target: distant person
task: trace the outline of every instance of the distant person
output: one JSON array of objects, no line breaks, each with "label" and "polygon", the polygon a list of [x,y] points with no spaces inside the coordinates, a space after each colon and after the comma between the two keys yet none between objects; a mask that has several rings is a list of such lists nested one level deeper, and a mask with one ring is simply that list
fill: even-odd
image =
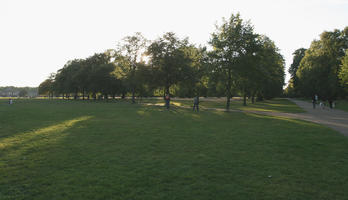
[{"label": "distant person", "polygon": [[312,99],[313,109],[315,109],[316,105],[315,95],[314,97],[313,95]]},{"label": "distant person", "polygon": [[197,95],[194,99],[193,104],[193,110],[194,112],[196,108],[197,112],[199,112],[199,98]]},{"label": "distant person", "polygon": [[9,100],[9,104],[12,105],[13,103],[13,101],[11,97]]},{"label": "distant person", "polygon": [[314,97],[316,102],[318,102],[318,95],[316,93]]},{"label": "distant person", "polygon": [[170,97],[168,93],[165,97],[165,105],[167,109],[169,109],[170,103]]},{"label": "distant person", "polygon": [[329,108],[332,109],[332,100],[330,98],[328,101],[329,104]]}]

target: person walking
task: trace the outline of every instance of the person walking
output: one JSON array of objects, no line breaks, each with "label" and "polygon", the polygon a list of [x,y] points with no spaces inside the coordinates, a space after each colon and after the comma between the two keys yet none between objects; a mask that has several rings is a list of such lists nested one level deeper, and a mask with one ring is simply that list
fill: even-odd
[{"label": "person walking", "polygon": [[312,98],[313,109],[315,109],[316,105],[316,99],[314,95]]},{"label": "person walking", "polygon": [[195,111],[195,107],[198,113],[199,111],[199,98],[197,95],[195,98],[194,96],[193,107],[193,111]]},{"label": "person walking", "polygon": [[333,107],[333,102],[331,98],[328,100],[330,109],[334,108]]},{"label": "person walking", "polygon": [[170,97],[168,93],[165,97],[165,105],[168,110],[170,106]]}]

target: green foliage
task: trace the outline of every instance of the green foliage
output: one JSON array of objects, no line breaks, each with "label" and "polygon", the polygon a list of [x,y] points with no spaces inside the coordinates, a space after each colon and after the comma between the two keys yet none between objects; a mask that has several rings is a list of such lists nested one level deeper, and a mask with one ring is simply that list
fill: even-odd
[{"label": "green foliage", "polygon": [[8,86],[4,87],[0,87],[0,97],[14,97],[19,96],[20,91],[24,90],[28,92],[28,94],[27,95],[31,97],[36,97],[38,94],[38,88],[36,87],[19,87]]},{"label": "green foliage", "polygon": [[295,97],[300,95],[298,89],[298,78],[296,75],[297,72],[299,68],[301,61],[305,55],[305,51],[308,50],[304,48],[300,48],[296,50],[295,51],[293,54],[293,61],[288,71],[290,74],[291,78],[290,78],[288,86],[285,91],[285,94],[290,97]]},{"label": "green foliage", "polygon": [[243,80],[243,68],[251,65],[243,65],[243,59],[245,55],[251,54],[254,52],[249,52],[249,44],[251,47],[254,40],[252,39],[256,38],[253,32],[253,27],[249,22],[245,22],[241,19],[239,14],[235,15],[232,14],[228,20],[224,19],[221,26],[216,25],[216,32],[213,33],[210,42],[213,48],[211,55],[213,70],[218,74],[220,81],[222,81],[225,86],[225,93],[227,97],[227,102],[226,109],[229,109],[230,99],[234,92],[236,86],[242,86]]},{"label": "green foliage", "polygon": [[166,94],[170,94],[170,90],[169,90],[172,85],[177,84],[181,81],[189,80],[192,73],[190,72],[192,63],[192,60],[189,55],[187,51],[191,51],[189,45],[188,39],[181,40],[175,36],[175,34],[171,32],[167,32],[161,37],[151,43],[148,48],[146,53],[150,58],[150,66],[152,67],[154,79],[154,84],[164,89]]},{"label": "green foliage", "polygon": [[323,32],[320,36],[320,40],[313,41],[310,48],[305,52],[305,56],[301,59],[300,65],[296,73],[298,84],[293,86],[302,96],[309,97],[313,96],[314,94],[318,94],[321,99],[335,99],[340,96],[344,96],[339,81],[339,74],[341,65],[341,61],[348,46],[347,40],[348,40],[347,27],[344,31],[336,30],[332,32]]},{"label": "green foliage", "polygon": [[54,81],[55,75],[53,74],[51,74],[51,76],[40,84],[38,88],[38,94],[41,95],[48,95],[49,97],[53,97],[54,91],[55,90],[54,85]]},{"label": "green foliage", "polygon": [[296,50],[295,51],[293,54],[293,61],[288,71],[290,73],[291,77],[291,78],[295,78],[296,77],[296,73],[300,65],[300,63],[302,59],[305,55],[305,51],[308,50],[304,48],[300,48]]},{"label": "green foliage", "polygon": [[21,97],[26,97],[28,95],[28,91],[24,89],[23,89],[19,92],[18,96]]},{"label": "green foliage", "polygon": [[348,90],[348,50],[346,50],[346,55],[343,57],[341,67],[339,74],[339,77],[342,85],[347,92]]},{"label": "green foliage", "polygon": [[284,61],[274,43],[268,37],[255,34],[252,26],[249,21],[245,22],[241,19],[239,14],[231,16],[228,20],[223,19],[222,25],[216,27],[216,32],[213,33],[210,43],[214,48],[210,55],[211,59],[213,80],[222,82],[225,86],[225,94],[227,97],[227,103],[226,108],[229,109],[230,99],[238,90],[244,98],[244,105],[246,105],[246,97],[250,96],[253,100],[256,94],[261,99],[274,97],[282,93],[282,87],[284,83]]},{"label": "green foliage", "polygon": [[246,103],[246,97],[271,98],[281,94],[284,78],[284,61],[275,45],[268,37],[255,34],[250,22],[244,22],[237,13],[228,20],[223,19],[223,24],[213,33],[210,43],[213,47],[213,51],[208,51],[206,47],[198,46],[189,43],[188,38],[180,39],[172,32],[165,33],[162,37],[150,42],[139,33],[124,38],[114,50],[110,49],[103,53],[97,53],[85,59],[77,59],[69,61],[56,73],[40,84],[40,94],[44,95],[69,97],[73,95],[76,100],[80,95],[84,99],[91,96],[95,99],[102,96],[107,99],[111,96],[121,95],[123,99],[127,95],[131,95],[133,104],[136,96],[150,96],[169,93],[175,96],[185,97],[202,96],[227,96],[228,103],[233,95],[242,94]]},{"label": "green foliage", "polygon": [[253,83],[253,87],[250,87],[251,93],[251,97],[257,94],[258,99],[270,99],[279,96],[283,92],[283,88],[285,76],[284,70],[285,64],[283,57],[279,52],[279,50],[276,46],[273,41],[266,36],[261,36],[258,41],[260,46],[256,53],[255,60],[255,65],[257,68],[253,70],[251,78],[249,82]]},{"label": "green foliage", "polygon": [[128,89],[128,91],[132,93],[132,102],[135,103],[135,98],[136,92],[143,94],[144,92],[144,86],[145,82],[140,82],[140,76],[143,75],[142,73],[138,74],[140,66],[145,65],[141,59],[145,51],[147,41],[138,31],[134,36],[128,36],[123,39],[123,44],[119,44],[119,46],[116,50],[115,55],[115,62],[121,73],[121,80]]}]

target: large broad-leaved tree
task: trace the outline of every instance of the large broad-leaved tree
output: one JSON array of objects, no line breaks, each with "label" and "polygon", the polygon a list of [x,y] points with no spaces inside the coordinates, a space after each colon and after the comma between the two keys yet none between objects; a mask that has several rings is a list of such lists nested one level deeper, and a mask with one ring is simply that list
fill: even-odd
[{"label": "large broad-leaved tree", "polygon": [[253,31],[253,27],[249,21],[243,21],[239,14],[235,15],[232,14],[229,19],[223,19],[222,25],[216,25],[216,31],[212,35],[212,37],[209,43],[214,48],[210,55],[214,67],[213,68],[212,72],[216,74],[217,72],[219,79],[225,84],[225,93],[227,98],[226,109],[229,110],[230,106],[230,100],[239,87],[245,97],[248,80],[248,73],[253,71],[248,69],[254,66],[246,61],[248,58],[252,57],[255,52],[255,41],[257,36]]}]

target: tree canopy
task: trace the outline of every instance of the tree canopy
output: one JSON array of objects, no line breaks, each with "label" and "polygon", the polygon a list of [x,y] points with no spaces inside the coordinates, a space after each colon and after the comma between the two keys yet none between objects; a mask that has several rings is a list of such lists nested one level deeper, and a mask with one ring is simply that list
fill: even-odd
[{"label": "tree canopy", "polygon": [[204,96],[227,96],[226,108],[229,109],[230,99],[237,95],[243,96],[245,106],[247,97],[254,99],[272,98],[281,95],[284,82],[284,60],[274,42],[266,36],[255,33],[251,23],[242,19],[239,14],[233,15],[228,19],[223,19],[222,24],[216,26],[216,31],[212,33],[209,43],[210,47],[200,46],[190,43],[188,38],[181,39],[174,32],[167,32],[155,40],[149,41],[139,33],[124,38],[115,49],[109,49],[102,53],[97,53],[85,59],[75,59],[68,62],[60,69],[39,85],[39,93],[50,97],[57,96],[68,98],[72,96],[76,99],[82,97],[83,99],[92,97],[93,99],[114,97],[118,95],[122,97],[131,96],[134,103],[136,96],[159,96],[167,94],[183,97]]},{"label": "tree canopy", "polygon": [[253,99],[256,94],[261,98],[271,98],[282,93],[282,87],[284,83],[284,63],[283,59],[275,45],[268,37],[259,35],[255,33],[253,27],[249,21],[243,21],[239,14],[233,15],[228,20],[223,19],[222,25],[216,27],[216,32],[213,33],[210,42],[214,50],[210,53],[214,73],[218,75],[219,79],[225,87],[225,94],[227,98],[226,109],[229,109],[230,102],[230,98],[238,92],[243,96],[244,102],[246,106],[246,97],[249,96]]},{"label": "tree canopy", "polygon": [[288,94],[295,96],[300,96],[309,97],[317,94],[322,100],[332,100],[337,98],[346,96],[347,94],[344,89],[348,86],[345,83],[345,52],[348,47],[348,26],[343,30],[325,31],[320,35],[320,39],[312,41],[310,48],[306,50],[300,49],[294,52],[294,61],[289,71],[292,76],[287,90]]}]

